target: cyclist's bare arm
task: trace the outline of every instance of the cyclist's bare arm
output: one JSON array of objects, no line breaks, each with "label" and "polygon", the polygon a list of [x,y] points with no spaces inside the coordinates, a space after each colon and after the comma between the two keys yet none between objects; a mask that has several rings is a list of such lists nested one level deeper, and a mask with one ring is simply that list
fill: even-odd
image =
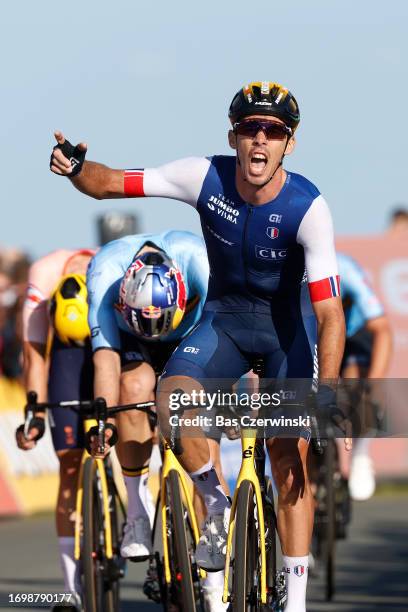
[{"label": "cyclist's bare arm", "polygon": [[93,353],[94,373],[94,397],[104,397],[108,406],[112,406],[117,405],[119,401],[120,383],[121,367],[119,353],[109,348],[102,348]]},{"label": "cyclist's bare arm", "polygon": [[318,347],[319,369],[319,379],[323,381],[337,381],[341,365],[344,350],[345,336],[345,328],[344,315],[341,298],[339,297],[332,297],[330,299],[314,302],[313,306],[318,325]]},{"label": "cyclist's bare arm", "polygon": [[[331,386],[330,381],[334,383],[338,380],[345,342],[345,325],[344,316],[339,289],[339,282],[332,223],[330,212],[323,197],[319,196],[314,201],[302,220],[298,231],[297,240],[304,248],[306,268],[310,295],[318,327],[318,346],[319,380],[324,384]],[[350,438],[344,438],[345,448],[350,451],[352,444]]]},{"label": "cyclist's bare arm", "polygon": [[[175,199],[186,202],[195,207],[202,187],[202,183],[210,165],[209,159],[203,158],[188,158],[169,163],[157,168],[150,168],[138,171],[117,170],[95,162],[84,161],[80,173],[70,179],[72,168],[70,160],[62,153],[61,149],[57,148],[52,151],[50,168],[56,174],[68,177],[78,190],[96,199],[106,199],[130,197],[155,196]],[[66,137],[60,132],[54,132],[58,144],[63,145]],[[87,144],[81,143],[76,146],[84,153],[87,149]],[[133,180],[136,172],[138,181]]]},{"label": "cyclist's bare arm", "polygon": [[[119,400],[121,367],[119,354],[117,352],[107,348],[102,348],[93,353],[94,373],[94,397],[104,397],[108,406],[118,405]],[[91,437],[91,454],[95,457],[101,457],[98,450],[98,441],[96,436]],[[105,441],[106,445],[105,449],[104,456],[108,455],[110,451],[109,441],[112,435],[112,431],[108,428],[105,432]],[[108,423],[115,425],[115,418],[109,417],[107,420]]]},{"label": "cyclist's bare arm", "polygon": [[388,368],[392,353],[392,333],[390,325],[386,316],[384,315],[369,320],[366,324],[366,328],[372,335],[373,340],[372,351],[370,366],[368,373],[368,378],[379,379],[385,377]]},{"label": "cyclist's bare arm", "polygon": [[24,377],[26,391],[31,390],[36,392],[38,402],[45,402],[47,399],[47,386],[48,370],[46,360],[46,346],[37,342],[25,341],[23,344],[24,368]]},{"label": "cyclist's bare arm", "polygon": [[[39,402],[45,402],[47,398],[47,384],[48,370],[46,360],[46,345],[34,342],[26,341],[23,343],[24,371],[25,389],[37,392],[37,398]],[[38,434],[38,429],[33,427],[30,431],[28,438],[25,437],[23,432],[21,431],[16,434],[17,446],[23,450],[29,450],[35,447],[36,443],[34,439]],[[45,413],[36,413],[37,417],[45,417]]]}]

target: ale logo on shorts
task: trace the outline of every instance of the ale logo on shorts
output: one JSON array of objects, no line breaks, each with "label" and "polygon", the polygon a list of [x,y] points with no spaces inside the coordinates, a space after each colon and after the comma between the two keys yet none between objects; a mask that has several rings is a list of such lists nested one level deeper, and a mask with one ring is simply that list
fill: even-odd
[{"label": "ale logo on shorts", "polygon": [[305,573],[305,566],[301,565],[298,565],[294,567],[294,573],[299,577],[303,576]]},{"label": "ale logo on shorts", "polygon": [[196,347],[188,346],[184,348],[183,352],[195,354],[195,355],[199,353],[200,349]]}]

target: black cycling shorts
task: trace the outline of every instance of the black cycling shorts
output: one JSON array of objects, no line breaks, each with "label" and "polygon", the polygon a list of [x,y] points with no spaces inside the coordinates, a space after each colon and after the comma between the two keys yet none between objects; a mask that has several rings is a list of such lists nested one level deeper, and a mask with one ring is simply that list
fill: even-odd
[{"label": "black cycling shorts", "polygon": [[[55,337],[52,344],[50,359],[50,366],[48,384],[48,393],[49,401],[53,403],[74,400],[90,400],[93,396],[93,371],[92,352],[89,342],[84,347],[68,346],[64,345],[59,339]],[[84,448],[84,435],[83,420],[81,416],[69,408],[55,408],[49,414],[49,420],[53,444],[56,451],[65,449]]]}]

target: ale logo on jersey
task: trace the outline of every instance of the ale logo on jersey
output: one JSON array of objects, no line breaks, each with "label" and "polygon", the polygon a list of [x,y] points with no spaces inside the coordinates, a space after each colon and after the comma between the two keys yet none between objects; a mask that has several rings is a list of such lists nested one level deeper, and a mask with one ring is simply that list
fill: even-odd
[{"label": "ale logo on jersey", "polygon": [[299,577],[303,576],[305,572],[305,566],[301,565],[298,565],[294,567],[294,573]]},{"label": "ale logo on jersey", "polygon": [[279,229],[271,226],[266,228],[266,233],[269,238],[274,239],[278,237],[279,235]]}]

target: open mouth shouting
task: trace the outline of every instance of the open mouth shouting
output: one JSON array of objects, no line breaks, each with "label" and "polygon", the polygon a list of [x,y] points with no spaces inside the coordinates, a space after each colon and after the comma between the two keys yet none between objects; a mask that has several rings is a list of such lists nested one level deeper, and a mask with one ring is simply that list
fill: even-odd
[{"label": "open mouth shouting", "polygon": [[256,150],[249,153],[249,173],[253,176],[262,176],[266,169],[268,162],[268,156],[262,151]]}]

